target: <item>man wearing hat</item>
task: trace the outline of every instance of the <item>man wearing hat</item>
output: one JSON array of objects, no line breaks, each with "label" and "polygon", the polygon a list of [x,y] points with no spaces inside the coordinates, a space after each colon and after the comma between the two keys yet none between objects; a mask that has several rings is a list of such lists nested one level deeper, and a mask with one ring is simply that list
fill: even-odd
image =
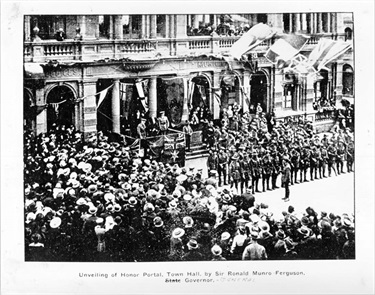
[{"label": "man wearing hat", "polygon": [[267,190],[265,189],[270,190],[269,182],[272,171],[272,167],[271,158],[269,154],[267,153],[263,158],[261,163],[262,175],[262,184],[263,192],[264,192]]},{"label": "man wearing hat", "polygon": [[170,125],[169,120],[167,116],[165,116],[165,111],[161,111],[160,113],[160,117],[158,119],[158,123],[159,129],[162,135],[166,135],[169,127]]},{"label": "man wearing hat", "polygon": [[187,242],[187,247],[188,251],[183,255],[182,260],[185,261],[200,261],[204,260],[204,257],[201,252],[200,249],[199,245],[196,239],[190,239],[188,243]]},{"label": "man wearing hat", "polygon": [[261,174],[261,167],[260,162],[258,158],[258,155],[256,151],[254,151],[252,152],[251,165],[251,169],[252,187],[252,192],[253,194],[256,192],[260,192],[258,188],[259,179]]},{"label": "man wearing hat", "polygon": [[191,152],[191,137],[193,133],[193,130],[190,124],[190,123],[189,119],[184,126],[182,131],[183,131],[185,135],[186,147],[187,151]]},{"label": "man wearing hat", "polygon": [[230,187],[230,188],[234,188],[233,187],[237,190],[238,194],[240,191],[240,184],[242,172],[240,163],[239,162],[239,157],[237,153],[235,153],[231,159],[229,166]]},{"label": "man wearing hat", "polygon": [[259,235],[259,231],[256,229],[252,228],[250,231],[250,236],[251,234],[252,241],[244,250],[242,256],[242,260],[267,260],[268,258],[266,251],[264,247],[258,243]]},{"label": "man wearing hat", "polygon": [[213,256],[212,261],[226,261],[226,259],[222,256],[222,252],[223,252],[220,246],[216,244],[211,248],[211,252]]},{"label": "man wearing hat", "polygon": [[227,154],[225,150],[225,147],[221,147],[219,152],[218,159],[218,170],[219,186],[223,185],[221,184],[227,185],[227,177],[228,165],[229,159]]},{"label": "man wearing hat", "polygon": [[282,161],[283,168],[282,173],[282,183],[285,190],[285,194],[284,198],[281,198],[285,201],[289,201],[290,191],[289,187],[291,176],[291,169],[290,165],[286,159],[284,158]]}]

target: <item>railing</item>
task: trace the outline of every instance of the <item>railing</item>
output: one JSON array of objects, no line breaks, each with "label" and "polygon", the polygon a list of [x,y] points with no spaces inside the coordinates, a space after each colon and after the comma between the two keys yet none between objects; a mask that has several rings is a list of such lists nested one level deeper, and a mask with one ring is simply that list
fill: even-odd
[{"label": "railing", "polygon": [[44,55],[48,57],[53,56],[74,56],[74,54],[76,50],[76,45],[73,43],[59,43],[55,44],[48,44],[43,46],[44,51]]},{"label": "railing", "polygon": [[[90,61],[104,59],[117,59],[145,53],[158,53],[162,55],[171,55],[175,56],[199,53],[213,53],[215,54],[227,52],[230,48],[240,37],[214,36],[199,36],[174,39],[165,38],[161,39],[136,39],[114,40],[89,40],[79,41],[67,40],[63,41],[49,40],[45,40],[38,42],[24,42],[24,60],[27,62],[45,62],[49,60],[79,60]],[[320,38],[325,37],[340,40],[345,40],[345,34],[318,34],[311,35],[305,50],[312,50],[311,46],[317,44]],[[274,40],[270,39],[263,42],[254,49],[255,52],[265,51],[273,44]]]},{"label": "railing", "polygon": [[197,50],[201,50],[210,49],[211,47],[211,40],[205,39],[203,40],[189,40],[189,50],[193,50],[193,51]]},{"label": "railing", "polygon": [[315,121],[319,122],[321,121],[334,120],[336,115],[336,110],[333,108],[323,108],[315,114]]}]

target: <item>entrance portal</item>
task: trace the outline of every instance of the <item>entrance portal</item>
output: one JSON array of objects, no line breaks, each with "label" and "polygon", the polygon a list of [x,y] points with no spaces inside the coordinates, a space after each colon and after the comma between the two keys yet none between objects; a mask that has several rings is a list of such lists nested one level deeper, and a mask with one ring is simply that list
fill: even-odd
[{"label": "entrance portal", "polygon": [[261,71],[257,71],[256,73],[251,76],[251,81],[250,83],[251,87],[251,91],[250,98],[251,96],[250,105],[250,113],[254,113],[256,112],[256,108],[258,104],[259,103],[263,110],[263,112],[267,112],[267,78],[265,74]]},{"label": "entrance portal", "polygon": [[47,131],[51,130],[53,125],[60,126],[64,125],[65,126],[70,126],[73,124],[74,108],[74,94],[71,89],[66,86],[57,86],[52,89],[48,95],[47,100]]}]

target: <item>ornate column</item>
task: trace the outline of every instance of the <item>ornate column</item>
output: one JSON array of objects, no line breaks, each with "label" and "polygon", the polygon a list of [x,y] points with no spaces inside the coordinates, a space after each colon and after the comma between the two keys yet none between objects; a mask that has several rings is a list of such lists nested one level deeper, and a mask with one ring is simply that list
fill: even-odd
[{"label": "ornate column", "polygon": [[122,16],[120,15],[115,15],[114,18],[114,39],[122,40],[123,38],[123,31],[122,20]]},{"label": "ornate column", "polygon": [[84,109],[83,110],[83,127],[84,139],[88,138],[91,134],[96,134],[97,130],[97,112],[96,97],[95,95],[97,91],[96,80],[91,80],[89,81],[84,81],[83,87],[84,93],[85,98],[83,102]]},{"label": "ornate column", "polygon": [[24,41],[31,41],[31,31],[30,20],[30,16],[25,16],[24,19]]},{"label": "ornate column", "polygon": [[150,79],[149,94],[149,113],[150,117],[156,118],[157,116],[157,78],[156,76],[152,76]]},{"label": "ornate column", "polygon": [[322,33],[323,31],[322,15],[322,13],[317,13],[317,33]]},{"label": "ornate column", "polygon": [[[47,131],[47,108],[45,107],[43,111],[36,116],[36,134],[46,133]],[[44,98],[45,93],[44,88],[39,88],[41,89],[36,89],[36,105],[39,106],[44,106],[47,102],[45,96]]]},{"label": "ornate column", "polygon": [[293,15],[291,12],[289,15],[289,32],[293,32],[294,31],[293,24]]},{"label": "ornate column", "polygon": [[193,20],[192,18],[193,29],[195,28],[199,28],[199,20],[198,15],[192,15]]},{"label": "ornate column", "polygon": [[173,15],[170,15],[166,14],[165,17],[165,36],[166,38],[170,38],[172,37],[171,30],[171,19]]},{"label": "ornate column", "polygon": [[184,122],[188,121],[189,120],[189,116],[188,99],[188,77],[183,77],[183,88],[184,94],[183,107],[181,121]]},{"label": "ornate column", "polygon": [[300,13],[293,14],[295,15],[295,32],[300,32],[301,30],[301,20]]},{"label": "ornate column", "polygon": [[175,33],[176,23],[176,16],[174,15],[170,15],[169,28],[169,36],[170,38],[174,38],[176,37]]},{"label": "ornate column", "polygon": [[331,13],[327,13],[326,15],[327,15],[326,23],[327,29],[327,33],[331,33],[332,32],[331,27]]},{"label": "ornate column", "polygon": [[157,22],[156,15],[154,14],[150,16],[150,37],[151,39],[155,39],[157,34],[156,30]]},{"label": "ornate column", "polygon": [[248,72],[244,72],[243,81],[243,89],[244,93],[242,95],[243,100],[242,107],[243,113],[248,112],[249,112],[250,102],[250,73]]},{"label": "ornate column", "polygon": [[336,87],[335,91],[336,93],[336,97],[337,101],[341,101],[342,97],[343,83],[343,64],[342,62],[338,62],[336,68]]},{"label": "ornate column", "polygon": [[86,33],[86,16],[84,15],[81,15],[77,16],[78,27],[80,28],[80,33],[83,39],[85,39]]},{"label": "ornate column", "polygon": [[204,14],[203,17],[203,23],[206,24],[210,23],[210,15],[208,14]]},{"label": "ornate column", "polygon": [[116,133],[120,133],[120,103],[119,84],[119,79],[115,79],[114,82],[114,84],[112,90],[112,132]]},{"label": "ornate column", "polygon": [[303,33],[307,33],[307,20],[306,13],[302,13],[301,16],[301,29]]}]

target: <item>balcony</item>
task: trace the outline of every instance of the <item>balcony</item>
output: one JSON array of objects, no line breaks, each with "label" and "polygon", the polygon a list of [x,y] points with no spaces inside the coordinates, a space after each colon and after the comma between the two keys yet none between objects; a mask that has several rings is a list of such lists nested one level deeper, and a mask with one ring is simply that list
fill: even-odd
[{"label": "balcony", "polygon": [[[67,40],[63,41],[47,40],[43,40],[39,42],[24,42],[24,62],[38,62],[42,63],[54,60],[66,62],[79,61],[90,61],[110,59],[117,59],[137,57],[137,60],[143,56],[147,57],[159,55],[159,57],[182,56],[195,56],[203,54],[223,54],[229,51],[230,47],[241,37],[237,36],[230,37],[224,36],[197,36],[175,39],[166,38],[160,39],[136,39],[114,40],[87,40],[81,41]],[[324,37],[339,40],[344,40],[345,34],[317,34],[311,36],[303,51],[310,51],[318,42],[320,38]],[[263,42],[252,51],[256,52],[264,52],[273,44],[274,40],[270,39]]]}]

